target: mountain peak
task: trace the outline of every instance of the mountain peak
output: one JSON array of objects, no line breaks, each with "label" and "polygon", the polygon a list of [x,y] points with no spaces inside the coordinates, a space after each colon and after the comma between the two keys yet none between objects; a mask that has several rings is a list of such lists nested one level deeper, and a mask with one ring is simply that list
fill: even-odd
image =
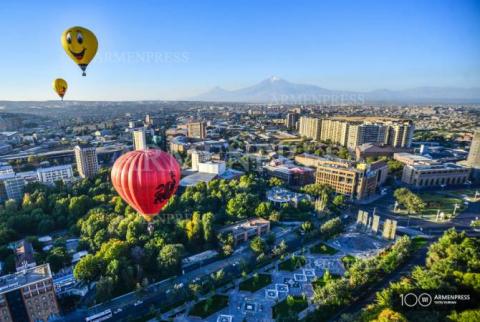
[{"label": "mountain peak", "polygon": [[277,76],[272,76],[266,80],[270,81],[268,82],[277,82],[282,81],[284,80]]}]

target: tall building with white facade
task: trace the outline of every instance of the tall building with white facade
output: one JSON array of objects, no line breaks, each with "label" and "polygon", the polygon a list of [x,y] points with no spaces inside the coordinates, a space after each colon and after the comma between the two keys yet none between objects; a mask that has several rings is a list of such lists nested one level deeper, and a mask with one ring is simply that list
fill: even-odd
[{"label": "tall building with white facade", "polygon": [[198,171],[203,173],[207,173],[220,175],[224,173],[226,170],[226,165],[225,161],[207,161],[205,162],[200,162],[198,166]]},{"label": "tall building with white facade", "polygon": [[203,162],[210,161],[212,157],[211,153],[204,151],[191,150],[191,156],[192,170],[195,171],[199,171],[199,164]]},{"label": "tall building with white facade", "polygon": [[365,143],[381,144],[380,145],[385,143],[388,127],[382,124],[370,123],[363,123],[361,124],[349,124],[348,129],[347,148],[353,150],[357,147]]},{"label": "tall building with white facade", "polygon": [[23,199],[24,192],[25,182],[22,177],[16,176],[12,176],[12,177],[2,180],[3,184],[3,186],[7,199],[13,199],[19,201]]},{"label": "tall building with white facade", "polygon": [[98,160],[96,151],[95,147],[77,145],[74,150],[75,152],[75,156],[77,167],[78,172],[81,178],[89,178],[93,176],[98,172],[99,168]]},{"label": "tall building with white facade", "polygon": [[313,117],[301,117],[299,123],[299,134],[302,136],[318,141],[320,140],[321,126],[321,119]]},{"label": "tall building with white facade", "polygon": [[73,177],[73,173],[72,164],[62,165],[44,168],[37,169],[38,180],[43,183],[48,184],[53,184],[57,181],[68,182],[72,181]]},{"label": "tall building with white facade", "polygon": [[133,144],[134,150],[144,150],[148,148],[147,145],[145,129],[141,128],[143,129],[137,129],[132,132],[133,140]]}]

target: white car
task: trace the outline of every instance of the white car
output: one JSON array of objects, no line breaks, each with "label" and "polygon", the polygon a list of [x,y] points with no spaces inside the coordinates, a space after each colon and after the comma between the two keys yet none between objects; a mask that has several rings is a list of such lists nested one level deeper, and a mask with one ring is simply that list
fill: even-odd
[{"label": "white car", "polygon": [[123,309],[122,308],[118,308],[112,312],[115,314],[117,314],[123,311]]},{"label": "white car", "polygon": [[143,301],[139,300],[137,300],[134,304],[134,306],[137,306],[143,304]]}]

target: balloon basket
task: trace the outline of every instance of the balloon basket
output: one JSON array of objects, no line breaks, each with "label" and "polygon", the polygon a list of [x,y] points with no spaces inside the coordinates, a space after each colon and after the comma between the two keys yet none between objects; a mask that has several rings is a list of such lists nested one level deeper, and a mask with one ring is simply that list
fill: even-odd
[{"label": "balloon basket", "polygon": [[150,220],[148,223],[147,230],[151,236],[151,233],[152,235],[154,231],[154,227],[152,222]]}]

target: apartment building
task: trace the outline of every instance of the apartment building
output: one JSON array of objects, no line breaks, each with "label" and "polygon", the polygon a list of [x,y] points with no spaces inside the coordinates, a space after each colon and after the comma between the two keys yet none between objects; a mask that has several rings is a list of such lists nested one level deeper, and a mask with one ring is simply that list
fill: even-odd
[{"label": "apartment building", "polygon": [[73,174],[72,164],[62,165],[44,168],[37,169],[37,176],[39,181],[45,184],[53,184],[58,181],[67,182],[71,182],[74,177]]},{"label": "apartment building", "polygon": [[321,141],[328,142],[328,141],[339,145],[346,146],[348,138],[348,129],[349,123],[345,122],[341,120],[333,119],[323,119],[321,123],[322,128],[320,137]]},{"label": "apartment building", "polygon": [[206,137],[206,123],[204,122],[193,122],[187,124],[187,136],[190,138],[201,139],[205,139]]},{"label": "apartment building", "polygon": [[191,169],[194,171],[199,171],[199,165],[200,163],[208,161],[212,159],[212,154],[208,152],[205,151],[191,150]]},{"label": "apartment building", "polygon": [[42,321],[46,322],[58,316],[60,311],[55,295],[54,286],[50,269],[49,264],[45,264],[34,267],[25,269],[18,272],[0,277],[0,322],[14,322],[19,321],[26,322],[28,321],[33,322]]},{"label": "apartment building", "polygon": [[99,168],[97,153],[95,147],[87,146],[83,146],[77,145],[74,149],[77,168],[79,174],[81,178],[89,178],[93,176],[98,172]]},{"label": "apartment building", "polygon": [[413,139],[414,126],[412,122],[408,120],[404,120],[387,118],[363,117],[341,117],[320,119],[312,117],[301,117],[300,122],[299,131],[300,135],[319,141],[330,142],[344,146],[352,150],[361,145],[366,143],[370,143],[382,145],[388,145],[397,148],[409,148]]},{"label": "apartment building", "polygon": [[137,129],[133,131],[132,132],[133,142],[133,146],[134,150],[144,150],[148,148],[147,143],[145,129],[141,128],[142,129]]},{"label": "apartment building", "polygon": [[0,198],[2,202],[8,199],[13,199],[19,201],[23,199],[25,183],[25,180],[20,176],[13,174],[9,174],[0,176]]},{"label": "apartment building", "polygon": [[348,129],[347,148],[354,151],[356,147],[366,143],[383,144],[385,141],[388,128],[385,125],[372,123],[364,123],[360,124],[353,124],[349,125]]},{"label": "apartment building", "polygon": [[296,125],[299,120],[299,114],[295,113],[287,113],[285,121],[285,124],[288,129],[295,129],[296,127]]},{"label": "apartment building", "polygon": [[301,117],[299,123],[299,134],[302,136],[318,141],[320,140],[321,126],[321,119],[313,117]]}]

